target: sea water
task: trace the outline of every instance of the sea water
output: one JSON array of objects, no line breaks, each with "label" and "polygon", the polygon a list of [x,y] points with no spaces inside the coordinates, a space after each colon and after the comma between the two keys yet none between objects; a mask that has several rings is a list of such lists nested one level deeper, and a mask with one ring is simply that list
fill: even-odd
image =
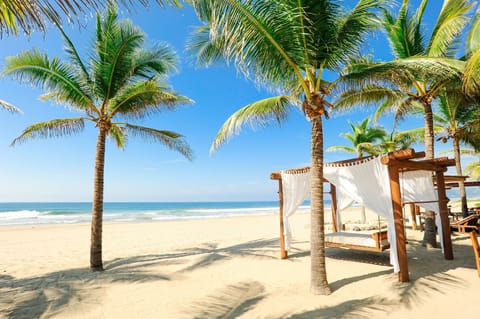
[{"label": "sea water", "polygon": [[[251,202],[108,202],[104,203],[103,221],[126,222],[141,222],[190,219],[221,218],[237,216],[279,214],[279,201],[253,201]],[[91,222],[92,204],[87,202],[21,203],[0,203],[0,226],[13,225],[63,224],[84,223]],[[298,209],[298,213],[305,213],[309,211],[309,202],[305,201]],[[329,201],[324,204],[328,207]]]}]

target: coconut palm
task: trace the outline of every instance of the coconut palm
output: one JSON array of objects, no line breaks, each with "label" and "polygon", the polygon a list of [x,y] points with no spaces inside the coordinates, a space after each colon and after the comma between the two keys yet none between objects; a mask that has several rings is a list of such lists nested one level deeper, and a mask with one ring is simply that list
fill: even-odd
[{"label": "coconut palm", "polygon": [[462,32],[469,19],[468,14],[474,5],[466,0],[444,0],[442,9],[433,28],[427,44],[423,43],[426,37],[422,32],[422,21],[428,0],[423,0],[413,16],[408,10],[409,0],[403,0],[400,10],[396,18],[392,12],[384,9],[383,22],[383,27],[390,43],[395,60],[390,62],[376,63],[363,59],[345,69],[348,74],[344,77],[348,87],[336,105],[344,107],[375,102],[382,102],[377,110],[375,118],[388,111],[394,110],[398,116],[404,115],[419,105],[424,109],[425,143],[426,158],[431,160],[434,156],[434,135],[432,102],[439,95],[440,91],[452,81],[459,81],[466,64],[453,58],[458,42],[458,37]]},{"label": "coconut palm", "polygon": [[378,146],[380,153],[384,153],[393,152],[399,150],[405,150],[411,148],[412,144],[416,143],[422,140],[424,135],[424,128],[418,128],[404,131],[398,131],[394,130],[391,132],[386,134],[382,141]]},{"label": "coconut palm", "polygon": [[[408,113],[417,106],[421,106],[423,110],[425,131],[424,135],[426,159],[434,159],[434,134],[432,102],[437,98],[443,88],[460,79],[465,68],[465,62],[454,59],[459,38],[469,20],[468,15],[474,4],[467,0],[444,0],[442,8],[426,44],[427,37],[422,33],[422,22],[428,0],[423,0],[413,16],[408,9],[410,0],[404,0],[396,18],[392,12],[384,9],[383,20],[383,26],[395,59],[391,62],[373,63],[369,61],[364,61],[350,66],[345,70],[348,74],[344,77],[347,89],[336,104],[344,107],[358,104],[375,102],[380,104],[377,115],[393,109],[400,116]],[[436,247],[436,241],[433,218],[433,212],[426,212],[426,226],[424,234],[424,243],[428,246]]]},{"label": "coconut palm", "polygon": [[[4,34],[18,34],[20,28],[24,33],[29,34],[36,29],[45,31],[49,19],[57,23],[61,21],[62,14],[69,20],[73,17],[78,17],[81,15],[86,15],[86,9],[92,9],[97,10],[103,8],[107,2],[98,0],[82,0],[78,1],[70,0],[56,0],[55,2],[42,0],[2,0],[0,3],[0,36]],[[166,4],[180,6],[179,0],[157,0],[158,3],[163,6]],[[150,2],[147,0],[139,0],[141,4],[147,6]],[[121,0],[120,2],[128,6],[132,4],[130,1]]]},{"label": "coconut palm", "polygon": [[355,153],[357,157],[362,157],[368,154],[374,155],[378,153],[378,143],[384,140],[386,135],[386,131],[382,128],[378,127],[374,127],[370,125],[371,118],[369,117],[362,121],[355,124],[349,121],[349,124],[351,129],[351,133],[341,133],[340,136],[347,138],[351,142],[351,146],[340,145],[328,147],[327,151],[333,151],[342,150],[351,153]]},{"label": "coconut palm", "polygon": [[102,253],[102,231],[105,151],[106,137],[112,138],[118,147],[124,148],[129,136],[140,137],[160,143],[190,159],[191,151],[181,135],[171,131],[157,129],[130,124],[127,120],[140,119],[164,110],[172,110],[180,103],[190,102],[189,99],[172,91],[166,82],[166,75],[176,69],[175,53],[170,47],[164,44],[151,49],[144,49],[145,34],[128,20],[117,21],[117,8],[109,6],[104,16],[97,15],[96,41],[87,64],[80,57],[77,50],[67,35],[60,27],[65,43],[69,61],[62,61],[59,57],[49,58],[36,49],[24,52],[7,59],[5,73],[10,75],[23,82],[38,86],[47,91],[43,97],[65,105],[83,114],[79,117],[60,119],[34,124],[26,128],[23,133],[12,142],[12,146],[30,139],[72,135],[82,131],[86,122],[91,122],[98,130],[94,177],[90,261],[90,268],[95,271],[103,270]]},{"label": "coconut palm", "polygon": [[351,55],[356,53],[367,32],[375,27],[376,21],[373,9],[381,4],[381,0],[360,0],[351,11],[342,7],[337,1],[327,0],[266,0],[262,1],[242,0],[194,0],[192,3],[199,17],[206,25],[199,27],[188,47],[196,53],[198,64],[207,65],[221,59],[236,66],[238,70],[261,85],[276,89],[280,94],[276,96],[257,101],[241,108],[230,117],[220,129],[212,145],[213,151],[234,134],[239,132],[243,125],[247,123],[267,124],[271,120],[280,122],[285,120],[292,107],[301,105],[312,125],[311,150],[311,291],[316,294],[329,294],[330,290],[326,276],[324,234],[323,169],[323,136],[322,115],[327,116],[326,110],[330,103],[332,83],[326,80],[325,72],[329,71],[338,72]]},{"label": "coconut palm", "polygon": [[[468,144],[477,144],[478,135],[471,133],[474,128],[474,123],[478,118],[478,106],[464,94],[460,87],[456,90],[452,88],[444,91],[444,94],[440,95],[439,105],[439,109],[435,116],[436,125],[441,126],[442,130],[439,134],[439,139],[445,143],[450,139],[452,140],[454,157],[456,161],[456,174],[462,176],[461,159],[461,143]],[[468,215],[468,210],[465,186],[463,181],[459,181],[459,188],[462,206],[462,212],[465,217]]]}]

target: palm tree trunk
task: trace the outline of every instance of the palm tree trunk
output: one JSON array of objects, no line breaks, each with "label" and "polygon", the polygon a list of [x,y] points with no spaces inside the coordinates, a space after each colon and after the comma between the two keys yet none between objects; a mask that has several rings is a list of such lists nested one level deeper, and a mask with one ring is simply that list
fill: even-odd
[{"label": "palm tree trunk", "polygon": [[319,116],[312,119],[311,157],[311,247],[311,289],[312,293],[322,295],[327,295],[331,293],[328,283],[326,274],[325,251],[324,216],[323,181],[323,137],[322,118]]},{"label": "palm tree trunk", "polygon": [[[425,145],[426,159],[434,159],[434,142],[433,119],[433,114],[431,104],[427,102],[423,102],[425,113],[424,117],[425,133]],[[436,238],[435,219],[435,213],[431,211],[427,210],[425,213],[425,219],[424,236],[422,244],[428,248],[436,248],[437,246]]]},{"label": "palm tree trunk", "polygon": [[94,178],[94,188],[92,212],[91,237],[90,260],[90,269],[93,271],[103,271],[102,252],[102,239],[103,217],[104,178],[105,150],[105,143],[107,130],[103,125],[99,125],[99,133],[97,139]]},{"label": "palm tree trunk", "polygon": [[[461,162],[460,144],[458,138],[454,136],[453,138],[454,156],[456,163],[456,174],[459,176],[463,175],[460,160]],[[462,180],[460,181],[459,182],[459,187],[461,202],[461,206],[463,218],[468,216],[468,210],[466,193],[464,181]]]},{"label": "palm tree trunk", "polygon": [[423,104],[425,112],[424,116],[425,136],[425,145],[426,159],[433,159],[434,157],[434,141],[433,118],[433,113],[432,108],[430,103],[425,102]]}]

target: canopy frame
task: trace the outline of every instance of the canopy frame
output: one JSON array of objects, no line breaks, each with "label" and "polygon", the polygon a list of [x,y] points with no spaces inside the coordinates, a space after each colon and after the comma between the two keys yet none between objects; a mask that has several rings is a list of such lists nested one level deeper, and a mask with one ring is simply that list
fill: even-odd
[{"label": "canopy frame", "polygon": [[[418,160],[425,157],[425,152],[417,152],[413,149],[408,149],[388,153],[381,156],[381,163],[388,166],[390,181],[390,189],[392,202],[394,222],[396,234],[397,254],[400,267],[398,275],[399,282],[409,282],[408,262],[402,208],[405,203],[402,202],[402,192],[400,184],[400,172],[421,170],[430,171],[435,175],[441,224],[442,226],[442,235],[444,259],[450,260],[454,259],[453,254],[447,204],[449,200],[446,195],[445,178],[444,174],[449,166],[455,166],[455,160],[444,157],[427,160]],[[285,248],[284,237],[283,204],[283,198],[282,179],[280,170],[270,173],[270,179],[274,180],[278,180],[279,184],[280,217],[280,242],[281,258],[284,259],[288,258],[288,254]],[[330,194],[332,201],[332,215],[334,232],[338,231],[336,224],[336,213],[337,207],[335,186],[324,178],[324,182],[330,183]],[[343,166],[354,165],[372,157],[365,157],[329,163],[329,165]],[[305,167],[287,170],[287,172],[296,173],[304,172],[310,169],[310,167]],[[412,201],[408,204],[414,204]]]}]

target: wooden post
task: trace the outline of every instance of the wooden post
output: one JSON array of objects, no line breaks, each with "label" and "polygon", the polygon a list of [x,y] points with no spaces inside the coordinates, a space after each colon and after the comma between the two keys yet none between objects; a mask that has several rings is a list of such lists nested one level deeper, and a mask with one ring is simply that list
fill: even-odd
[{"label": "wooden post", "polygon": [[420,231],[424,231],[424,226],[422,222],[421,212],[420,211],[420,207],[417,205],[415,205],[415,213],[417,216],[421,216],[419,217],[420,225]]},{"label": "wooden post", "polygon": [[330,186],[331,204],[332,220],[333,226],[333,230],[334,232],[338,232],[339,231],[337,225],[337,210],[336,191],[336,186],[331,183],[330,182]]},{"label": "wooden post", "polygon": [[448,205],[447,207],[448,200],[446,196],[445,183],[444,173],[441,171],[436,171],[437,184],[437,188],[439,204],[440,216],[442,227],[442,234],[441,234],[443,241],[444,258],[448,260],[452,260],[454,258],[453,255],[452,243],[451,238],[450,225],[448,213]]},{"label": "wooden post", "polygon": [[285,248],[285,240],[284,223],[283,214],[284,216],[283,207],[283,194],[282,179],[279,179],[279,195],[280,209],[279,213],[280,225],[280,241],[281,259],[287,259],[288,257],[288,253]]},{"label": "wooden post", "polygon": [[415,205],[414,203],[410,203],[409,205],[411,216],[412,224],[412,228],[413,230],[417,230],[416,215]]},{"label": "wooden post", "polygon": [[477,273],[480,278],[480,249],[476,233],[475,231],[471,231],[470,233],[470,237],[472,242],[472,245],[474,252],[477,268]]},{"label": "wooden post", "polygon": [[389,164],[388,167],[390,178],[390,185],[395,228],[397,249],[397,253],[400,270],[398,277],[400,282],[408,282],[409,280],[408,261],[407,256],[406,243],[404,229],[402,209],[401,192],[399,178],[398,166]]}]

